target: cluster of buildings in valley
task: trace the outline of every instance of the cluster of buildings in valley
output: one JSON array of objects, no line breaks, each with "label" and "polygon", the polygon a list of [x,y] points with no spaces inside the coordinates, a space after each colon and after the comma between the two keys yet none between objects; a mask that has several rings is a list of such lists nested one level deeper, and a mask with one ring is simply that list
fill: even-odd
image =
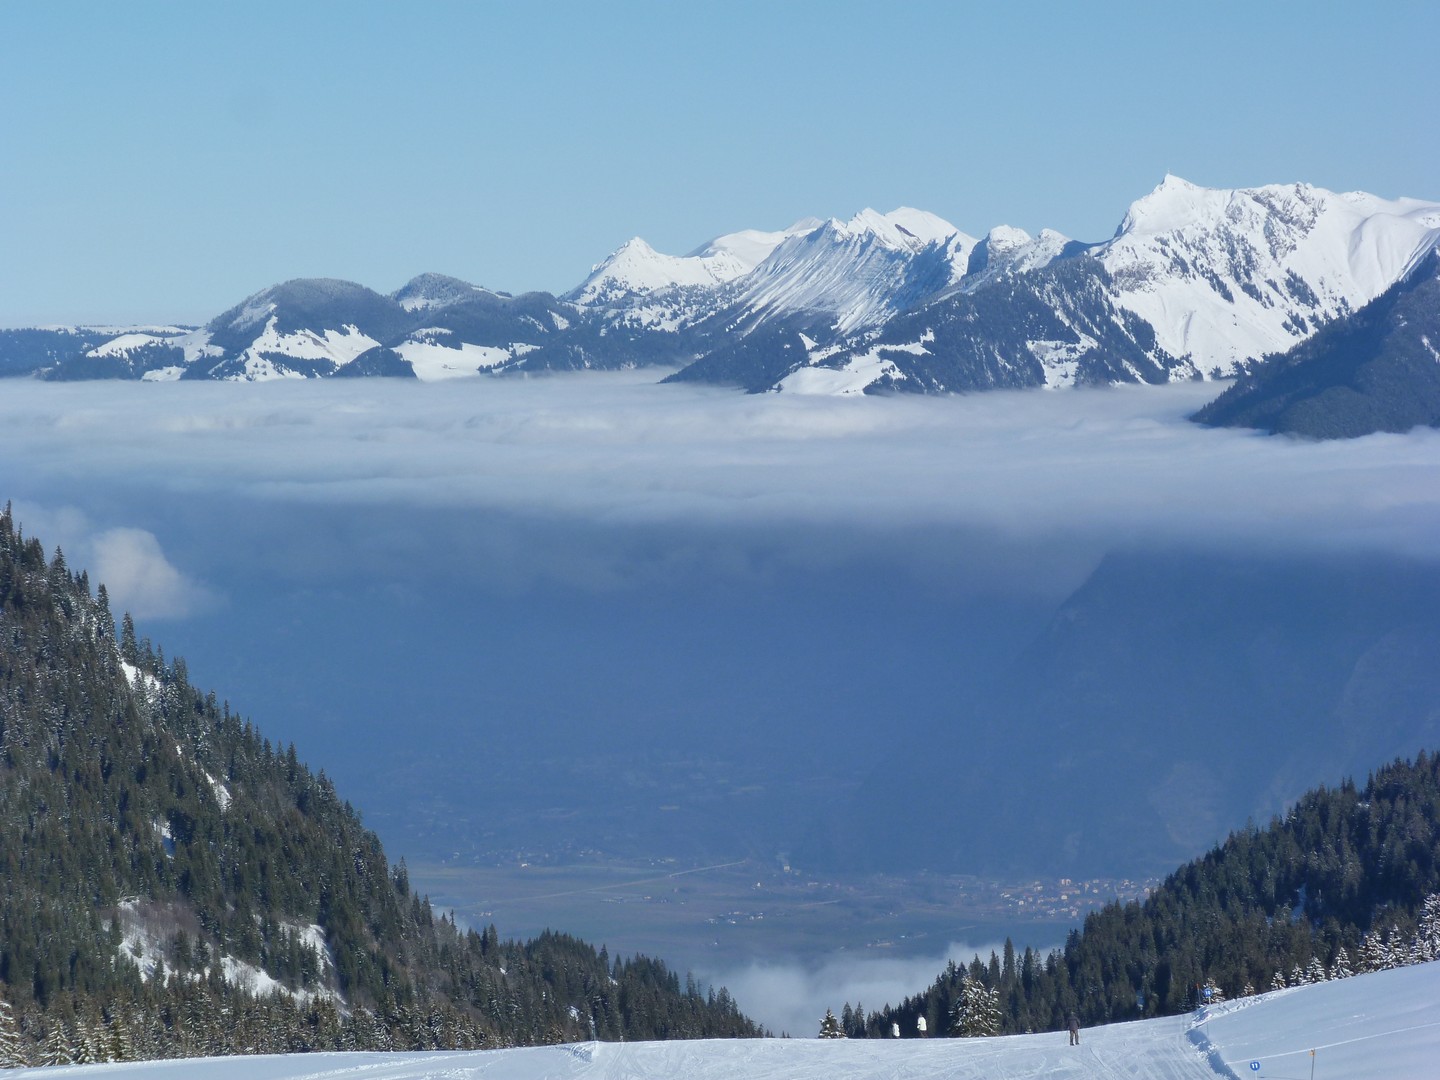
[{"label": "cluster of buildings in valley", "polygon": [[966,909],[1025,919],[1079,919],[1113,901],[1143,900],[1157,883],[1153,880],[1139,881],[1106,878],[1080,879],[1061,878],[1053,881],[1036,880],[1021,884],[988,882],[968,882],[962,886],[962,904]]}]

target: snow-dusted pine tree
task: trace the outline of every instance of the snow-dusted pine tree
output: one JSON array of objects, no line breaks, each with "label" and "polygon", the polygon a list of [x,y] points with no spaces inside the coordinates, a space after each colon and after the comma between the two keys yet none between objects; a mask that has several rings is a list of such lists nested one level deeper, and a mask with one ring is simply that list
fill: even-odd
[{"label": "snow-dusted pine tree", "polygon": [[1001,1020],[998,993],[985,987],[983,983],[966,975],[961,984],[960,999],[956,1006],[949,1034],[958,1037],[985,1037],[999,1034]]},{"label": "snow-dusted pine tree", "polygon": [[69,1065],[74,1063],[69,1040],[60,1023],[56,1020],[50,1027],[43,1044],[39,1064],[44,1067]]},{"label": "snow-dusted pine tree", "polygon": [[1341,946],[1329,971],[1329,978],[1333,980],[1348,978],[1354,975],[1348,952],[1345,948]]},{"label": "snow-dusted pine tree", "polygon": [[1360,971],[1365,972],[1371,972],[1383,970],[1386,965],[1385,951],[1383,939],[1378,930],[1372,930],[1363,936],[1359,954]]},{"label": "snow-dusted pine tree", "polygon": [[0,999],[0,1068],[24,1068],[27,1064],[25,1049],[11,1005],[8,1001]]},{"label": "snow-dusted pine tree", "polygon": [[832,1010],[828,1009],[820,1024],[819,1038],[826,1039],[842,1039],[846,1037],[839,1019],[835,1017]]},{"label": "snow-dusted pine tree", "polygon": [[1432,894],[1426,897],[1420,914],[1412,952],[1415,962],[1426,962],[1440,958],[1440,894]]}]

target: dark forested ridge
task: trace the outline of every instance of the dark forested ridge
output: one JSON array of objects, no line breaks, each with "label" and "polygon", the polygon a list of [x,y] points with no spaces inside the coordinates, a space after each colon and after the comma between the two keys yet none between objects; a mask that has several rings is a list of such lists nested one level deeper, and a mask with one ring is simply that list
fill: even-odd
[{"label": "dark forested ridge", "polygon": [[1212,426],[1248,427],[1321,439],[1352,438],[1379,432],[1406,432],[1418,426],[1440,427],[1440,268],[1440,251],[1432,251],[1404,278],[1352,316],[1324,328],[1283,355],[1266,358],[1192,418]]},{"label": "dark forested ridge", "polygon": [[[864,1017],[848,1006],[843,1018],[850,1035],[888,1036],[895,1024],[903,1035],[914,1035],[921,1017],[931,1033],[990,1034],[1061,1029],[1071,1013],[1087,1025],[1178,1013],[1212,1000],[1440,957],[1440,761],[1440,756],[1422,752],[1413,762],[1396,762],[1376,772],[1362,789],[1349,782],[1311,792],[1266,829],[1249,828],[1232,835],[1224,844],[1169,876],[1146,900],[1112,905],[1089,916],[1063,947],[1044,956],[1028,948],[1018,955],[1008,941],[1003,954],[963,967],[951,964],[930,989],[894,1008]],[[995,1007],[994,1030],[967,1030],[966,999],[975,1000],[979,986]]]},{"label": "dark forested ridge", "polygon": [[615,960],[574,938],[550,932],[528,943],[501,942],[493,929],[463,930],[411,891],[403,863],[391,867],[378,841],[328,781],[189,681],[184,663],[137,636],[127,615],[117,630],[105,593],[16,528],[8,506],[0,516],[0,1040],[0,1052],[13,1063],[326,1048],[414,1048],[512,1045],[577,1039],[743,1036],[759,1034],[724,991],[703,992],[649,958]]}]

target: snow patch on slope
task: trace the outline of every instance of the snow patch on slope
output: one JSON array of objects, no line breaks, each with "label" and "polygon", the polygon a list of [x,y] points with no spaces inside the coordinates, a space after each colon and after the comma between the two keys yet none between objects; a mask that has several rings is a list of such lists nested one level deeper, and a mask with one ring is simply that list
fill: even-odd
[{"label": "snow patch on slope", "polygon": [[[333,983],[334,961],[322,928],[318,924],[281,923],[280,932],[315,953],[320,980],[327,985],[319,989],[291,989],[259,967],[226,954],[219,958],[220,973],[225,982],[257,997],[265,997],[278,993],[303,1003],[319,999],[343,1003],[341,996],[327,984]],[[176,933],[176,915],[132,896],[118,903],[115,915],[121,934],[118,957],[136,965],[143,981],[148,981],[166,970],[165,954]],[[205,975],[193,972],[186,977],[199,982]]]},{"label": "snow patch on slope", "polygon": [[835,350],[815,350],[808,365],[797,369],[776,383],[774,391],[811,395],[850,396],[862,394],[871,386],[882,381],[897,382],[905,379],[906,375],[883,353],[902,352],[923,355],[928,352],[924,345],[933,340],[931,335],[919,342],[907,345],[877,347],[853,356],[839,367],[826,367],[821,362]]},{"label": "snow patch on slope", "polygon": [[370,349],[378,346],[379,342],[365,334],[352,324],[317,332],[307,329],[284,333],[277,329],[278,316],[271,314],[262,333],[241,354],[243,373],[228,376],[229,381],[259,382],[283,378],[306,378],[305,374],[290,367],[285,361],[292,360],[328,362],[338,367],[343,366]]},{"label": "snow patch on slope", "polygon": [[513,343],[505,347],[475,345],[465,341],[454,347],[438,343],[426,332],[422,332],[394,348],[411,365],[418,379],[429,382],[476,375],[506,366],[538,347],[527,343]]}]

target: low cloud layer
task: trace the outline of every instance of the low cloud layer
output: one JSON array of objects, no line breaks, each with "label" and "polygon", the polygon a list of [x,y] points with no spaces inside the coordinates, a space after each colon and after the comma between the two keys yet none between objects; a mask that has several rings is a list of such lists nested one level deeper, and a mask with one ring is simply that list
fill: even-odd
[{"label": "low cloud layer", "polygon": [[1440,556],[1440,433],[1428,430],[1335,443],[1309,443],[1192,425],[1183,418],[1218,391],[1214,384],[864,400],[745,395],[711,388],[654,385],[651,373],[628,373],[412,385],[382,380],[265,385],[8,383],[0,409],[0,462],[33,503],[81,506],[110,537],[96,542],[113,570],[158,597],[155,611],[179,611],[180,588],[135,528],[164,537],[163,518],[183,516],[186,500],[223,507],[239,537],[255,522],[291,518],[295,534],[270,541],[277,572],[320,572],[322,537],[336,560],[372,557],[398,566],[448,558],[512,584],[541,580],[603,590],[687,573],[764,574],[880,556],[914,573],[1057,589],[1074,582],[1104,549],[1132,544],[1243,544],[1285,549],[1368,548],[1425,557]]},{"label": "low cloud layer", "polygon": [[1002,948],[1001,943],[980,946],[952,942],[942,955],[902,957],[850,952],[837,953],[817,964],[752,962],[736,968],[705,974],[710,983],[727,988],[742,1010],[778,1034],[785,1033],[798,1038],[816,1037],[827,1008],[840,1017],[844,1004],[860,1005],[867,1014],[915,995],[930,986],[951,960],[963,965],[976,956],[986,957]]}]

